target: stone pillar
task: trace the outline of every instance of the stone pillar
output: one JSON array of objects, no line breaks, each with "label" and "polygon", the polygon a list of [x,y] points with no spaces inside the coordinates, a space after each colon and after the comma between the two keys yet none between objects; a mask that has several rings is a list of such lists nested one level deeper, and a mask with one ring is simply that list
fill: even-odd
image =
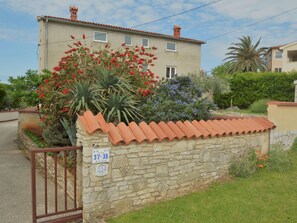
[{"label": "stone pillar", "polygon": [[295,95],[294,102],[297,102],[297,80],[294,81],[295,89]]}]

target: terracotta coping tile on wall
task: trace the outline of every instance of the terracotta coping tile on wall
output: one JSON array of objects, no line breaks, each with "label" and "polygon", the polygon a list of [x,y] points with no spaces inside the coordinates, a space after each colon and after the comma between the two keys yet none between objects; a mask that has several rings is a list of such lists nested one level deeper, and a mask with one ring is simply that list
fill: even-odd
[{"label": "terracotta coping tile on wall", "polygon": [[112,123],[106,123],[102,114],[97,114],[95,117],[89,110],[81,116],[78,115],[78,119],[87,133],[91,134],[98,130],[100,130],[108,134],[109,139],[113,145],[117,145],[121,143],[128,144],[134,141],[138,143],[141,143],[145,141],[152,142],[156,140],[161,141],[167,139],[170,141],[175,139],[180,140],[184,138],[190,139],[194,137],[197,138],[201,137],[205,138],[209,137],[240,134],[262,132],[275,128],[274,124],[263,117],[257,117],[220,120],[196,121],[178,121],[175,123],[171,121],[167,123],[163,122],[158,123],[152,122],[148,124],[144,122],[139,123],[131,122],[128,126],[122,122],[116,126]]},{"label": "terracotta coping tile on wall", "polygon": [[167,124],[174,133],[179,140],[187,136],[185,134],[178,126],[178,125],[171,121],[170,120]]},{"label": "terracotta coping tile on wall", "polygon": [[154,122],[150,122],[149,125],[153,130],[156,134],[159,140],[160,141],[161,141],[166,138],[169,139],[168,137],[161,128],[161,127]]},{"label": "terracotta coping tile on wall", "polygon": [[129,126],[135,136],[136,139],[138,143],[140,143],[146,140],[148,140],[146,135],[143,132],[140,126],[138,126],[135,122],[131,122],[130,124],[129,122]]},{"label": "terracotta coping tile on wall", "polygon": [[126,144],[128,144],[132,141],[137,139],[136,138],[130,128],[123,122],[122,122],[117,125],[117,129],[119,130],[120,134],[124,140]]},{"label": "terracotta coping tile on wall", "polygon": [[169,141],[171,141],[177,137],[176,135],[170,128],[167,124],[163,122],[159,122],[158,124],[163,131],[166,135],[168,137]]},{"label": "terracotta coping tile on wall", "polygon": [[100,125],[103,132],[107,133],[109,131],[109,127],[104,118],[102,114],[100,113],[98,113],[95,117],[97,121]]},{"label": "terracotta coping tile on wall", "polygon": [[215,129],[206,122],[203,120],[199,121],[199,123],[209,132],[211,136],[219,136],[219,133],[215,130],[217,129]]},{"label": "terracotta coping tile on wall", "polygon": [[205,122],[214,129],[218,134],[218,136],[226,135],[226,132],[220,128],[221,127],[215,124],[217,123],[213,122],[215,121],[209,120]]},{"label": "terracotta coping tile on wall", "polygon": [[118,131],[118,130],[113,123],[109,123],[109,126],[110,130],[108,134],[109,136],[109,138],[112,143],[113,144],[115,145],[119,144],[119,143],[124,141],[124,140]]},{"label": "terracotta coping tile on wall", "polygon": [[139,126],[147,138],[149,142],[151,142],[155,140],[159,140],[158,136],[156,134],[148,124],[144,122],[141,122],[139,125]]},{"label": "terracotta coping tile on wall", "polygon": [[207,129],[197,121],[195,120],[193,121],[192,122],[193,126],[196,127],[199,131],[200,132],[201,132],[204,138],[206,138],[210,136],[211,135],[209,131],[207,131]]},{"label": "terracotta coping tile on wall", "polygon": [[227,135],[232,134],[232,130],[229,128],[228,127],[226,124],[227,123],[223,120],[217,121],[219,120],[213,120],[213,123],[217,125],[218,127],[219,125],[219,128],[223,130],[225,135]]},{"label": "terracotta coping tile on wall", "polygon": [[[194,128],[195,130],[195,127],[192,125],[192,127],[187,126],[185,123],[187,122],[191,125],[191,123],[188,121],[184,121],[186,122],[184,123],[180,121],[179,120],[176,124],[182,131],[186,136],[188,140],[189,139],[195,136],[197,137],[193,129]],[[200,135],[202,134],[198,134],[198,138]],[[197,133],[198,133],[197,129],[196,128]]]},{"label": "terracotta coping tile on wall", "polygon": [[[204,135],[189,121],[185,121],[184,124],[186,127],[192,131],[196,138],[198,138]],[[178,124],[180,121],[177,122],[177,123]]]}]

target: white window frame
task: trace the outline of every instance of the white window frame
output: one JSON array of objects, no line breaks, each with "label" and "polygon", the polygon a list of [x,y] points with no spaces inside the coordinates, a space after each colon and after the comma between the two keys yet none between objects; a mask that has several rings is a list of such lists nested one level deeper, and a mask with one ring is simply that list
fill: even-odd
[{"label": "white window frame", "polygon": [[[177,51],[177,44],[174,42],[166,42],[166,51],[175,52]],[[175,49],[174,50],[170,49],[168,49],[168,44],[174,44],[175,45]]]},{"label": "white window frame", "polygon": [[[150,46],[149,42],[149,38],[142,38],[141,41],[141,45],[145,48],[149,48],[149,44]],[[148,44],[147,46],[143,45],[143,40],[147,40]]]},{"label": "white window frame", "polygon": [[[177,74],[177,70],[175,66],[166,66],[165,74],[165,78],[167,79],[171,79]],[[167,71],[168,67],[170,70],[169,77],[167,77]],[[173,68],[175,72],[174,73],[173,75],[172,72]]]},{"label": "white window frame", "polygon": [[[93,40],[93,41],[107,43],[108,41],[108,36],[107,32],[98,31],[94,31]],[[96,33],[101,33],[98,35],[105,34],[106,36],[106,40],[105,41],[101,40],[97,40],[95,39]]]},{"label": "white window frame", "polygon": [[[279,51],[275,51],[275,59],[282,59],[283,55],[282,51],[278,50]],[[281,53],[281,57],[277,57],[277,53]]]},{"label": "white window frame", "polygon": [[[125,35],[124,37],[124,41],[125,45],[130,46],[132,46],[132,36],[130,35]],[[126,43],[126,37],[130,37],[131,41],[131,43],[129,44]]]}]

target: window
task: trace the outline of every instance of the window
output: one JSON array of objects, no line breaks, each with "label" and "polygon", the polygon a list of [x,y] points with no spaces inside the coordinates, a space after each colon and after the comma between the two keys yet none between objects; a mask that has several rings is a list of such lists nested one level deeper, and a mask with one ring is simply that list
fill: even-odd
[{"label": "window", "polygon": [[291,50],[293,51],[288,51],[287,54],[289,62],[297,62],[297,50]]},{"label": "window", "polygon": [[149,48],[149,39],[145,38],[143,38],[142,41],[142,46],[146,48]]},{"label": "window", "polygon": [[277,59],[281,59],[282,57],[282,52],[279,50],[275,52],[275,58]]},{"label": "window", "polygon": [[172,79],[176,74],[176,68],[175,67],[167,66],[166,69],[166,79]]},{"label": "window", "polygon": [[145,72],[148,70],[148,64],[146,63],[142,65],[142,71]]},{"label": "window", "polygon": [[107,42],[107,33],[103,32],[96,31],[95,33],[94,31],[94,41],[103,42]]},{"label": "window", "polygon": [[274,71],[277,72],[282,72],[282,68],[275,68]]},{"label": "window", "polygon": [[167,45],[166,50],[171,51],[176,51],[176,43],[171,42],[167,42]]},{"label": "window", "polygon": [[131,36],[127,36],[126,34],[125,38],[125,42],[124,43],[129,46],[132,46],[132,40]]}]

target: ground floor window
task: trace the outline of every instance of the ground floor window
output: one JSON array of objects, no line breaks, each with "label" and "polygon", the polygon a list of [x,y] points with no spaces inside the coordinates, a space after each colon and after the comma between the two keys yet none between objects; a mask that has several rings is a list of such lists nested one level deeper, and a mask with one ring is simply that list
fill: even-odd
[{"label": "ground floor window", "polygon": [[274,71],[277,72],[282,72],[282,68],[275,68]]},{"label": "ground floor window", "polygon": [[166,79],[172,79],[176,74],[176,67],[171,66],[167,66],[166,69]]}]

